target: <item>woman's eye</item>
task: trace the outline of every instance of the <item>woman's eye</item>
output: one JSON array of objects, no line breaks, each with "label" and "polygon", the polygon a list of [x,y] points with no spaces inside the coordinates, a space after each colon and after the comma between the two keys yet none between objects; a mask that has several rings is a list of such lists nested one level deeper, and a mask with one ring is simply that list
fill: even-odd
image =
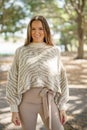
[{"label": "woman's eye", "polygon": [[43,30],[43,28],[39,28],[39,30]]},{"label": "woman's eye", "polygon": [[35,30],[35,28],[32,28],[32,30]]}]

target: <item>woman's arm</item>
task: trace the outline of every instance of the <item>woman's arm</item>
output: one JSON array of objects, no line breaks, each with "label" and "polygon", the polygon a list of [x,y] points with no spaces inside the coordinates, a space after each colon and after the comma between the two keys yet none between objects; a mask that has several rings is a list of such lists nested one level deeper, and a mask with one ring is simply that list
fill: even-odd
[{"label": "woman's arm", "polygon": [[60,70],[59,79],[59,83],[61,90],[61,95],[59,101],[59,110],[66,110],[66,104],[69,99],[69,93],[68,82],[66,73],[65,68],[64,68],[62,63],[60,63],[60,67],[61,65]]},{"label": "woman's arm", "polygon": [[7,84],[6,91],[7,100],[10,105],[12,113],[13,112],[18,112],[19,99],[18,90],[18,76],[19,62],[19,49],[17,49],[15,54],[13,62],[10,70],[9,71],[8,76],[8,80]]},{"label": "woman's arm", "polygon": [[61,96],[60,96],[58,105],[60,117],[61,124],[65,124],[66,120],[67,122],[66,109],[66,104],[69,99],[69,91],[67,78],[65,69],[64,68],[62,63],[60,63],[60,68],[59,81],[60,86],[61,90]]},{"label": "woman's arm", "polygon": [[64,67],[61,60],[60,52],[58,49],[58,62],[59,76],[59,84],[61,91],[60,97],[59,95],[58,98],[58,103],[57,103],[60,116],[60,120],[63,125],[67,120],[66,111],[67,108],[66,105],[69,99],[69,93],[68,82],[65,68]]}]

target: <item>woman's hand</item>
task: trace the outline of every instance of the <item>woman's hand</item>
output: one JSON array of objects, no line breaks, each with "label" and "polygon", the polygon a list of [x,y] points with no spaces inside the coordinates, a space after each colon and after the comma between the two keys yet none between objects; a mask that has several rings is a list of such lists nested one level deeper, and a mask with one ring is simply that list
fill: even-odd
[{"label": "woman's hand", "polygon": [[12,112],[12,121],[16,126],[20,126],[21,121],[20,120],[19,113],[17,112]]},{"label": "woman's hand", "polygon": [[63,110],[61,110],[59,111],[60,115],[60,121],[63,126],[66,122],[67,120],[66,112]]}]

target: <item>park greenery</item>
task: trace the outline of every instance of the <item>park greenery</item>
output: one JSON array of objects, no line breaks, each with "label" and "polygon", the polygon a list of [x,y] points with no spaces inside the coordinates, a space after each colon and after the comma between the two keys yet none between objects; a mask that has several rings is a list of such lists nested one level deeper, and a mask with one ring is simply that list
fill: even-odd
[{"label": "park greenery", "polygon": [[1,0],[0,3],[0,34],[5,37],[3,38],[8,38],[15,35],[17,32],[21,32],[22,34],[23,29],[25,29],[28,23],[30,18],[35,15],[41,15],[45,16],[50,24],[50,26],[52,30],[52,34],[54,35],[59,34],[60,36],[60,38],[55,41],[56,43],[57,44],[64,45],[66,51],[72,51],[74,46],[75,49],[76,47],[77,53],[77,57],[75,58],[82,59],[84,58],[84,45],[86,45],[87,41],[87,26],[86,28],[87,22],[87,1],[85,0]]}]

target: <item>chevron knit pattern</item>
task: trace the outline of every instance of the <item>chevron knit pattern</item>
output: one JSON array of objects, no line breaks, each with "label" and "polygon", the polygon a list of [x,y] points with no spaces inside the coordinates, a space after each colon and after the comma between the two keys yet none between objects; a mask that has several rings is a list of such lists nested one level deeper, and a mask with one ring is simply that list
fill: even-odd
[{"label": "chevron knit pattern", "polygon": [[18,106],[20,103],[22,99],[22,93],[26,92],[28,90],[32,87],[46,87],[52,90],[61,94],[60,99],[58,103],[58,107],[61,109],[65,109],[65,106],[68,99],[68,91],[66,74],[63,66],[60,60],[60,54],[57,46],[49,46],[45,43],[31,43],[31,44],[27,46],[23,46],[17,49],[15,54],[13,62],[10,70],[9,71],[8,78],[8,82],[6,91],[7,99],[9,103],[11,106],[11,111],[13,112],[17,112],[18,110]]}]

